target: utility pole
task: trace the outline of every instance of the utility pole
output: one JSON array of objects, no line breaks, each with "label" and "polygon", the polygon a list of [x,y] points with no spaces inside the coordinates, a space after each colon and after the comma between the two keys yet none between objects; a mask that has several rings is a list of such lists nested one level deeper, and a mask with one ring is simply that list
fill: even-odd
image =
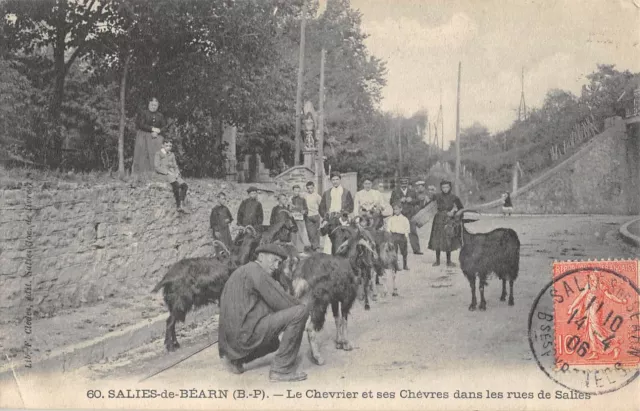
[{"label": "utility pole", "polygon": [[316,160],[317,162],[317,175],[318,181],[317,185],[319,194],[324,192],[324,152],[323,148],[324,142],[324,91],[325,69],[326,50],[323,48],[321,51],[320,84],[319,93],[319,107],[317,133],[318,149]]},{"label": "utility pole", "polygon": [[458,197],[460,194],[460,123],[460,104],[461,82],[461,62],[459,62],[458,76],[457,95],[456,118],[456,152],[455,175],[455,193]]},{"label": "utility pole", "polygon": [[[444,131],[443,118],[442,95],[442,87],[440,87],[440,104],[438,114],[436,120],[436,135],[435,137],[436,141],[435,142],[437,146],[440,142],[440,147],[443,152],[444,152]],[[439,143],[438,138],[438,128],[440,131],[441,136],[441,140]]]},{"label": "utility pole", "polygon": [[519,107],[518,112],[518,121],[525,121],[527,116],[527,111],[525,99],[524,88],[524,67],[522,68],[521,81],[521,98]]},{"label": "utility pole", "polygon": [[302,8],[302,14],[300,38],[299,59],[299,63],[297,83],[295,123],[295,147],[294,164],[296,167],[300,162],[301,142],[300,144],[301,124],[302,96],[303,88],[304,61],[305,47],[306,14],[307,8],[307,0],[304,0]]},{"label": "utility pole", "polygon": [[402,142],[402,128],[401,119],[399,118],[398,117],[397,122],[398,126],[397,127],[398,144],[399,162],[399,177],[402,177],[403,171],[403,163]]}]

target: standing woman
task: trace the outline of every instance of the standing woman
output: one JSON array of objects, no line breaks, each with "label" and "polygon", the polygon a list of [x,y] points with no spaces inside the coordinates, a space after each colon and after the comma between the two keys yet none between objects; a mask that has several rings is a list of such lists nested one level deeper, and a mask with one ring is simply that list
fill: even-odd
[{"label": "standing woman", "polygon": [[509,193],[508,192],[504,192],[502,196],[503,200],[503,206],[502,208],[503,216],[506,216],[507,212],[508,213],[510,217],[513,210],[513,204]]},{"label": "standing woman", "polygon": [[160,134],[167,123],[165,117],[158,111],[159,103],[155,97],[148,102],[148,109],[140,112],[137,117],[136,122],[137,129],[132,168],[132,174],[140,174],[154,171],[154,156],[162,147],[163,139]]},{"label": "standing woman", "polygon": [[433,266],[440,266],[440,255],[441,251],[445,251],[447,260],[447,266],[452,267],[456,266],[451,260],[451,251],[458,249],[460,246],[460,241],[457,235],[449,236],[445,227],[450,218],[452,218],[456,211],[463,209],[462,203],[458,197],[451,193],[451,182],[444,180],[440,183],[441,193],[435,195],[434,201],[436,201],[437,207],[437,212],[434,217],[428,248],[436,252],[436,261]]}]

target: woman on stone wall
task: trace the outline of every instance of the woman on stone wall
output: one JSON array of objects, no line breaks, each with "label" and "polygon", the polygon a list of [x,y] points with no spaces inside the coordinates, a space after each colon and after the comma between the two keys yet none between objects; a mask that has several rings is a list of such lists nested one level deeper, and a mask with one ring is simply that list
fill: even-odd
[{"label": "woman on stone wall", "polygon": [[161,133],[167,124],[165,117],[158,111],[159,101],[154,97],[150,99],[147,110],[141,111],[138,115],[136,121],[137,130],[131,174],[153,173],[154,169],[154,159],[155,155],[162,147],[163,139]]}]

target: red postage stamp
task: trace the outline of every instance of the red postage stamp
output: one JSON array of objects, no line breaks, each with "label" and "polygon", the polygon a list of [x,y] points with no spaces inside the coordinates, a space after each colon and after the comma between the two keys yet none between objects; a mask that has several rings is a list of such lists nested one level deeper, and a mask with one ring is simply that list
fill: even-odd
[{"label": "red postage stamp", "polygon": [[604,261],[581,261],[555,262],[553,266],[553,277],[555,282],[552,290],[554,313],[556,364],[567,364],[572,366],[589,365],[616,365],[636,368],[640,362],[640,299],[637,292],[639,281],[639,262],[630,260]]}]

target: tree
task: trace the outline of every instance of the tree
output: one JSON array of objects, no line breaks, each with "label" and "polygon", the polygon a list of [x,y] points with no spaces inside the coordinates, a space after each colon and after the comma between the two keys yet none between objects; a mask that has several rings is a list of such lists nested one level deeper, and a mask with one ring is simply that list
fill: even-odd
[{"label": "tree", "polygon": [[99,23],[105,19],[110,11],[110,1],[84,0],[7,0],[2,5],[2,15],[10,17],[3,20],[6,27],[5,32],[8,36],[8,48],[13,51],[22,51],[28,54],[33,53],[42,48],[51,48],[53,57],[53,68],[54,78],[53,91],[49,108],[52,118],[57,121],[60,114],[64,97],[65,80],[71,66],[90,51],[87,46],[92,38],[99,35]]}]

